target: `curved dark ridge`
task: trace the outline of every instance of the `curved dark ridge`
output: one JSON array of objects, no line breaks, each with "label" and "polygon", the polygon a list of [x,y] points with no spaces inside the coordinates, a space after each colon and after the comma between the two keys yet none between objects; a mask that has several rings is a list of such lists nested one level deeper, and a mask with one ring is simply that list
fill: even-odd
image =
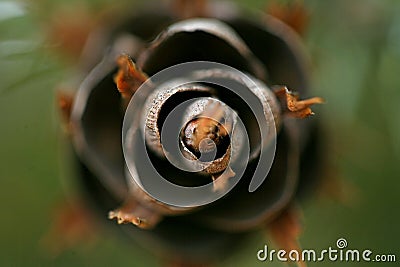
[{"label": "curved dark ridge", "polygon": [[249,60],[226,41],[212,34],[198,30],[194,32],[182,32],[176,33],[159,43],[158,46],[147,52],[149,53],[142,67],[143,70],[150,75],[152,75],[168,67],[181,63],[196,61],[207,61],[216,62],[228,65],[245,72],[253,73],[253,69]]},{"label": "curved dark ridge", "polygon": [[147,152],[152,165],[163,178],[172,183],[177,185],[189,187],[194,187],[206,185],[212,181],[212,177],[208,175],[203,173],[188,172],[175,167],[166,159],[162,158],[152,152],[154,151],[147,147]]},{"label": "curved dark ridge", "polygon": [[[120,188],[127,186],[123,171],[124,165],[123,154],[121,144],[122,140],[121,131],[124,115],[120,109],[121,103],[121,97],[113,81],[113,77],[116,72],[116,68],[102,77],[94,77],[96,81],[91,84],[89,88],[85,88],[88,92],[88,96],[87,101],[84,105],[84,109],[80,117],[82,130],[83,135],[88,149],[93,157],[95,156],[99,162],[101,162],[103,168],[107,168],[110,173],[114,173],[113,178]],[[90,158],[85,160],[90,163],[89,168],[101,178],[103,183],[107,184],[108,176],[105,176],[103,171],[96,166]]]},{"label": "curved dark ridge", "polygon": [[263,64],[266,68],[268,73],[268,80],[269,84],[283,84],[299,92],[303,95],[305,94],[308,86],[307,76],[304,72],[305,63],[300,61],[301,58],[298,51],[294,51],[293,46],[300,46],[296,42],[292,43],[292,48],[284,38],[289,38],[293,39],[292,32],[287,32],[283,33],[279,32],[272,32],[263,24],[258,21],[253,21],[250,19],[236,18],[234,19],[223,21],[235,30],[254,54]]}]

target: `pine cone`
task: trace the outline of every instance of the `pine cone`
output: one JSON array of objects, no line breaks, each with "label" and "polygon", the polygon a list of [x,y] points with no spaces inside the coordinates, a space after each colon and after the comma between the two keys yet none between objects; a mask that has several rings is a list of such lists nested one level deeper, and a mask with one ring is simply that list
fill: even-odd
[{"label": "pine cone", "polygon": [[163,11],[145,8],[125,18],[118,24],[94,33],[88,38],[82,64],[88,74],[82,83],[71,104],[64,97],[61,103],[67,118],[83,195],[93,211],[111,227],[118,225],[112,219],[116,219],[122,232],[171,262],[199,263],[210,262],[232,252],[245,236],[262,228],[269,228],[276,233],[281,229],[285,234],[272,234],[281,246],[291,247],[298,234],[291,212],[293,204],[303,185],[313,179],[317,162],[317,128],[314,119],[301,119],[313,114],[310,105],[323,102],[319,97],[299,101],[299,95],[306,96],[308,84],[306,55],[296,33],[282,21],[265,14],[243,14],[230,4],[218,2],[209,4],[204,1],[176,1],[176,5]]}]

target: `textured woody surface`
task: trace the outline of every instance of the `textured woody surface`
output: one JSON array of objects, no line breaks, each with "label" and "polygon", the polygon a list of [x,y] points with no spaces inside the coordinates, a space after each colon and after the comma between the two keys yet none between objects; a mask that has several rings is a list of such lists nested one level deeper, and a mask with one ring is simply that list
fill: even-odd
[{"label": "textured woody surface", "polygon": [[[260,139],[264,134],[260,132],[249,107],[252,103],[246,103],[224,88],[204,88],[196,84],[173,88],[174,80],[170,89],[165,85],[150,84],[146,90],[150,90],[143,109],[135,111],[143,114],[127,121],[128,125],[146,123],[145,139],[155,166],[166,178],[175,183],[187,175],[164,162],[160,137],[165,117],[172,108],[185,100],[206,94],[234,107],[249,132],[250,160],[238,185],[221,200],[186,214],[188,209],[179,211],[183,215],[160,218],[163,214],[174,214],[177,209],[145,195],[138,185],[153,177],[132,173],[137,184],[130,185],[133,178],[125,178],[124,169],[121,165],[121,135],[116,134],[121,128],[123,113],[131,111],[119,103],[121,98],[111,91],[116,85],[109,80],[113,77],[125,102],[148,77],[176,64],[194,61],[211,61],[225,64],[247,73],[270,85],[277,82],[297,88],[304,98],[307,93],[307,62],[297,35],[287,26],[272,17],[260,14],[259,20],[250,20],[238,15],[228,17],[229,9],[228,5],[224,12],[211,19],[195,19],[181,21],[171,13],[170,21],[178,21],[163,31],[149,47],[138,53],[127,47],[133,55],[137,54],[136,66],[125,56],[116,57],[122,52],[117,41],[129,31],[135,40],[140,39],[137,32],[128,25],[115,28],[110,36],[116,36],[110,42],[111,47],[100,64],[96,66],[82,84],[76,96],[70,120],[74,130],[72,136],[79,160],[92,174],[89,181],[85,171],[80,179],[86,180],[88,199],[103,212],[111,208],[101,204],[106,199],[124,199],[124,204],[119,208],[118,202],[114,202],[114,211],[109,212],[109,218],[117,219],[119,223],[131,223],[141,228],[152,228],[151,231],[124,227],[136,239],[154,251],[151,240],[157,240],[162,249],[155,251],[166,257],[180,257],[188,261],[206,261],[223,257],[227,245],[244,234],[253,231],[258,227],[264,227],[291,205],[297,191],[296,186],[301,178],[299,161],[303,150],[319,145],[309,138],[309,129],[315,121],[301,122],[280,118],[277,102],[268,87],[260,85],[255,88],[246,88],[246,83],[221,69],[203,71],[203,76],[227,81],[231,84],[239,84],[259,99],[264,110],[265,100],[271,107],[273,113],[263,115],[277,127],[277,153],[266,181],[254,193],[247,192],[247,185],[259,162],[262,142],[265,151],[270,145],[271,137],[266,133],[267,139]],[[216,160],[204,171],[214,179],[214,191],[223,191],[226,185],[235,174],[226,163],[236,155],[230,156],[231,146],[227,145],[220,159]],[[308,103],[299,101],[292,94],[286,93],[288,112],[307,111],[300,118],[311,114]],[[197,174],[190,174],[190,180],[205,180]],[[139,24],[138,18],[134,15],[129,21],[133,25]],[[132,141],[134,147],[138,145],[139,134]],[[210,110],[210,104],[203,112],[219,113]],[[116,61],[120,71],[115,75]],[[147,14],[147,18],[152,20],[156,16]],[[318,165],[317,158],[312,158],[313,162]],[[225,116],[224,121],[233,120]],[[104,188],[99,190],[96,184]]]}]

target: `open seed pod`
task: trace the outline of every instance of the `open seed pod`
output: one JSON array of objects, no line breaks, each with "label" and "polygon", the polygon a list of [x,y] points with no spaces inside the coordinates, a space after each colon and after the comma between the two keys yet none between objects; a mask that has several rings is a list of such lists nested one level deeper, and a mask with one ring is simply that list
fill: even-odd
[{"label": "open seed pod", "polygon": [[[245,235],[268,225],[286,211],[294,201],[300,179],[302,152],[314,145],[309,136],[312,122],[289,117],[305,117],[311,114],[310,105],[321,102],[319,98],[299,101],[298,96],[284,87],[274,92],[273,85],[282,84],[296,90],[303,98],[307,93],[306,59],[297,36],[288,26],[274,18],[260,14],[259,20],[249,20],[227,5],[219,3],[204,3],[204,10],[188,10],[184,4],[165,12],[142,11],[129,17],[107,31],[103,31],[102,42],[93,43],[93,35],[89,40],[83,58],[98,62],[82,83],[75,97],[70,118],[71,137],[79,168],[82,191],[94,210],[99,211],[99,220],[116,219],[124,233],[165,258],[187,262],[207,262],[232,251],[232,245]],[[156,40],[146,45],[148,39],[157,34]],[[82,66],[92,66],[91,62],[83,61]]]}]

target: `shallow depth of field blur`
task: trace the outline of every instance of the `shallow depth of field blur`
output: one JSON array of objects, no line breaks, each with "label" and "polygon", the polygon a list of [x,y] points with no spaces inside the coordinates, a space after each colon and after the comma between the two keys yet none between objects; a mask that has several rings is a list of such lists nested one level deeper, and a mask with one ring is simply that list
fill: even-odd
[{"label": "shallow depth of field blur", "polygon": [[[305,229],[300,241],[303,248],[322,250],[335,245],[337,238],[346,238],[351,249],[371,249],[375,254],[396,254],[398,263],[351,263],[327,262],[309,263],[309,266],[397,266],[400,259],[399,241],[400,237],[400,107],[400,0],[339,0],[333,1],[303,0],[311,16],[305,42],[311,56],[312,66],[312,94],[324,97],[328,103],[316,108],[317,116],[322,118],[330,138],[326,153],[336,171],[331,171],[328,175],[339,176],[344,182],[344,190],[342,199],[321,196],[320,192],[315,192],[315,196],[301,203]],[[98,10],[107,5],[112,5],[113,1],[105,0],[66,1],[62,0],[53,1],[47,0],[22,2],[0,0],[0,208],[1,212],[0,229],[0,266],[158,266],[158,262],[150,252],[112,236],[106,232],[101,232],[94,243],[82,244],[67,250],[56,257],[51,257],[43,248],[40,241],[50,225],[54,211],[67,193],[62,177],[68,176],[67,169],[63,161],[63,139],[55,104],[55,88],[68,78],[72,67],[54,54],[54,44],[45,44],[44,26],[59,5],[86,2],[89,9]],[[258,236],[244,242],[242,251],[233,254],[221,264],[225,266],[282,266],[275,262],[271,264],[256,261],[256,252],[266,244],[271,245],[265,236]],[[263,9],[268,1],[260,0],[244,1],[237,1],[247,9]]]}]

